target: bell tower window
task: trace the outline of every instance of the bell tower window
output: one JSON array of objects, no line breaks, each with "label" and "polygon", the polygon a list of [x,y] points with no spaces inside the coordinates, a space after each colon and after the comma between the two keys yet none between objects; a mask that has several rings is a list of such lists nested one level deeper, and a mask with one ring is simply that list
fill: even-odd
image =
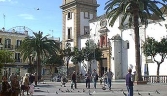
[{"label": "bell tower window", "polygon": [[89,26],[84,26],[84,34],[89,34]]},{"label": "bell tower window", "polygon": [[72,35],[72,28],[71,27],[67,29],[67,39],[71,39]]},{"label": "bell tower window", "polygon": [[84,18],[86,19],[90,19],[89,12],[84,12]]},{"label": "bell tower window", "polygon": [[67,19],[69,19],[67,20],[72,19],[72,12],[68,12],[67,15]]}]

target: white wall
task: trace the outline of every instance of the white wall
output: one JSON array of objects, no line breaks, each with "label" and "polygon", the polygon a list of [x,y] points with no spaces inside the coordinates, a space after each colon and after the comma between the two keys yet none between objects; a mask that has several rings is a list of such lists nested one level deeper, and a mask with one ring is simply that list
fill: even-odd
[{"label": "white wall", "polygon": [[89,20],[93,18],[93,14],[90,14],[90,19],[85,19],[84,16],[84,12],[80,12],[80,35],[84,35],[84,26],[89,26]]}]

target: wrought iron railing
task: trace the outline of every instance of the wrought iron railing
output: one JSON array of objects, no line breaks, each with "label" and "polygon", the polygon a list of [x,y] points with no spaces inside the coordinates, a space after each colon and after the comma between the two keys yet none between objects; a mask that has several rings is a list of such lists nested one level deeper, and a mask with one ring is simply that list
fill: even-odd
[{"label": "wrought iron railing", "polygon": [[167,83],[167,75],[159,75],[161,76],[154,75],[151,75],[147,76],[142,76],[143,80],[148,82],[149,83]]}]

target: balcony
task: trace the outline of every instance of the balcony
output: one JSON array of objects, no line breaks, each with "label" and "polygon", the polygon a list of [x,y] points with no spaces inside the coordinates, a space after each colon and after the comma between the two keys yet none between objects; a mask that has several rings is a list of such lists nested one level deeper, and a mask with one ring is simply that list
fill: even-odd
[{"label": "balcony", "polygon": [[103,49],[101,50],[106,50],[110,48],[111,47],[109,43],[103,45],[99,43],[101,42],[98,42],[98,48]]},{"label": "balcony", "polygon": [[13,45],[9,44],[4,46],[6,50],[13,50]]},{"label": "balcony", "polygon": [[20,45],[15,45],[15,49],[18,49]]},{"label": "balcony", "polygon": [[22,62],[22,59],[15,59],[15,62]]}]

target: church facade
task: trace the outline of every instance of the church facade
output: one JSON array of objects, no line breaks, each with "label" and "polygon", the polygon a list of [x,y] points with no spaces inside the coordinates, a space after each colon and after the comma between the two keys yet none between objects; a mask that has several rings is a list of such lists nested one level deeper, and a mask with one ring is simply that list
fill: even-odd
[{"label": "church facade", "polygon": [[[127,72],[128,68],[132,68],[134,72],[135,70],[135,50],[134,33],[133,29],[129,29],[128,27],[120,28],[120,21],[121,15],[116,21],[113,27],[108,26],[108,20],[107,20],[105,15],[99,16],[96,15],[98,5],[96,0],[63,0],[63,4],[61,8],[63,12],[63,27],[62,48],[66,48],[67,42],[72,47],[84,48],[87,41],[92,41],[93,43],[91,44],[96,44],[102,50],[103,54],[101,58],[101,62],[97,62],[94,60],[91,62],[86,62],[86,61],[80,64],[78,64],[78,69],[79,73],[85,74],[91,64],[91,70],[96,69],[100,76],[103,75],[104,71],[110,68],[111,70],[114,74],[114,79],[119,79],[124,78]],[[140,42],[141,46],[147,37],[153,37],[157,40],[159,40],[163,37],[166,37],[167,27],[167,20],[165,21],[161,21],[155,22],[151,19],[147,28],[143,26],[140,27]],[[141,54],[140,52],[141,60],[141,67],[142,75],[145,75],[146,71],[151,75],[156,75],[157,64],[150,58],[146,58],[142,52],[142,46],[141,49]],[[165,62],[161,64],[160,71],[160,75],[167,75],[166,71],[167,69],[166,64],[167,66],[167,62],[165,59]],[[163,15],[166,17],[166,14]],[[72,64],[72,62],[69,63]]]}]

